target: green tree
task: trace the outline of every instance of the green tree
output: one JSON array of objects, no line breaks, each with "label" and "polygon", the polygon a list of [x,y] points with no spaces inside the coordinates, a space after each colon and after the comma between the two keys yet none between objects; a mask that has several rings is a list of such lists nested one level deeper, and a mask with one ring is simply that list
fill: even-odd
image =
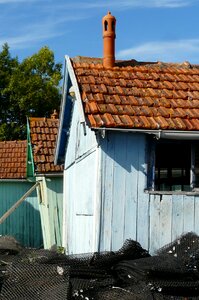
[{"label": "green tree", "polygon": [[4,44],[0,53],[0,140],[5,140],[7,136],[7,131],[8,131],[7,127],[9,127],[10,121],[12,117],[12,107],[11,103],[10,94],[8,87],[10,83],[12,75],[18,67],[18,62],[17,58],[11,58],[11,56],[9,52],[9,49],[8,44]]},{"label": "green tree", "polygon": [[54,53],[47,47],[43,47],[35,54],[25,59],[20,63],[17,58],[11,58],[8,45],[5,44],[1,53],[0,54],[0,68],[3,67],[0,71],[0,86],[2,83],[2,88],[0,96],[0,106],[1,110],[0,115],[0,140],[5,140],[22,139],[26,138],[26,117],[34,116],[39,117],[49,117],[53,110],[59,108],[61,95],[59,83],[62,77],[61,72],[62,64],[55,64]]}]

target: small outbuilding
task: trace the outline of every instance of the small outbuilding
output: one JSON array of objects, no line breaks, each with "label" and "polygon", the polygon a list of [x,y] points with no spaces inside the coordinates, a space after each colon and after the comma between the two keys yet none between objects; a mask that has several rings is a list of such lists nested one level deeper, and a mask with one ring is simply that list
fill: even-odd
[{"label": "small outbuilding", "polygon": [[55,162],[64,164],[63,233],[63,245],[69,253],[75,253],[111,250],[116,250],[121,247],[126,239],[131,238],[137,241],[152,253],[164,245],[171,242],[178,236],[185,232],[193,231],[199,234],[199,81],[199,65],[192,65],[187,62],[181,64],[156,62],[120,61],[115,60],[114,45],[116,19],[109,13],[103,20],[103,29],[104,51],[103,59],[87,57],[65,58],[65,71],[59,130],[56,151]]},{"label": "small outbuilding", "polygon": [[32,192],[26,197],[24,199],[23,203],[3,220],[0,226],[0,235],[7,235],[15,237],[23,246],[38,248],[43,245],[43,241],[39,208],[36,191],[34,188],[35,182],[27,178],[27,140],[21,141],[4,141],[0,142],[0,218],[4,215],[21,199],[23,199],[24,195],[33,188]]},{"label": "small outbuilding", "polygon": [[29,118],[28,127],[28,143],[29,147],[28,156],[28,178],[32,177],[35,181],[40,183],[37,189],[37,194],[41,219],[44,248],[49,248],[54,245],[61,246],[62,241],[63,195],[63,166],[54,166],[54,154],[59,122],[56,111],[51,116],[51,118]]}]

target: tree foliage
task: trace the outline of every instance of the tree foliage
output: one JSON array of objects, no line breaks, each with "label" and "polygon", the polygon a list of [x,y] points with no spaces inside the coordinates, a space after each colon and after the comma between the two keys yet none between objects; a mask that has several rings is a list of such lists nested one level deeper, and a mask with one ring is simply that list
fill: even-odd
[{"label": "tree foliage", "polygon": [[35,54],[19,62],[18,58],[12,58],[9,49],[9,45],[4,44],[0,53],[0,140],[7,140],[22,139],[26,138],[26,119],[31,116],[42,117],[49,117],[53,110],[59,108],[61,95],[60,90],[59,83],[61,79],[61,72],[62,64],[55,64],[54,53],[47,47],[43,47]]}]

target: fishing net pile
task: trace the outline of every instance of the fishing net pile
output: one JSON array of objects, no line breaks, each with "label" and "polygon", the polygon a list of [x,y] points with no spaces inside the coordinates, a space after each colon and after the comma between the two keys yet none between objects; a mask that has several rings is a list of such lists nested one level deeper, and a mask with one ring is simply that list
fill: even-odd
[{"label": "fishing net pile", "polygon": [[29,249],[21,247],[17,241],[11,237],[0,237],[0,299],[10,299],[57,300],[72,299],[77,300],[81,299],[90,300],[126,300],[183,299],[199,299],[199,237],[193,233],[188,233],[183,235],[170,244],[158,250],[156,255],[151,256],[138,242],[131,240],[127,240],[119,251],[76,255],[65,255],[52,250],[36,249]]}]

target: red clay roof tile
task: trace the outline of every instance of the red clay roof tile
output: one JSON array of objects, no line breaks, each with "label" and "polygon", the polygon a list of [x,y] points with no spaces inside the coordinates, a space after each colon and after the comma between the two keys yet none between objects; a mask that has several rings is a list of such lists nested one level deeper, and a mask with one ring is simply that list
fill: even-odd
[{"label": "red clay roof tile", "polygon": [[26,168],[27,146],[27,141],[2,141],[4,142],[0,142],[0,178],[3,179],[25,179],[26,177]]},{"label": "red clay roof tile", "polygon": [[63,166],[55,166],[53,162],[54,160],[54,153],[57,134],[58,130],[59,120],[51,118],[29,118],[30,130],[31,143],[33,148],[33,155],[36,173],[63,172]]},{"label": "red clay roof tile", "polygon": [[91,127],[120,127],[148,129],[190,130],[199,130],[199,66],[195,65],[192,66],[188,63],[179,64],[157,63],[141,63],[134,61],[123,61],[117,62],[115,67],[106,69],[103,67],[101,59],[87,58],[78,57],[78,62],[72,61],[74,69],[82,96],[85,112]]}]

